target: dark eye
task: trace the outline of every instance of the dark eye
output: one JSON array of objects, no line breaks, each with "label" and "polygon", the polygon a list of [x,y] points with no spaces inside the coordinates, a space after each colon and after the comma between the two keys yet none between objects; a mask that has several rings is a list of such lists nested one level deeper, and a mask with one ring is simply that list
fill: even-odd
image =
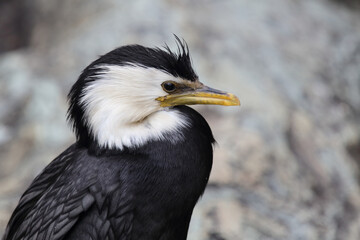
[{"label": "dark eye", "polygon": [[165,91],[169,93],[175,91],[176,87],[176,85],[171,81],[167,81],[163,83],[162,82],[162,87],[164,90]]}]

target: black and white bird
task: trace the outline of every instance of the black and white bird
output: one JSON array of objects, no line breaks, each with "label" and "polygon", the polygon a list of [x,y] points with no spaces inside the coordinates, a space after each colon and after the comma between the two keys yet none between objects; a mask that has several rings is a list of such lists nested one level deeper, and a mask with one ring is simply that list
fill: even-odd
[{"label": "black and white bird", "polygon": [[199,104],[240,105],[238,98],[232,94],[209,88],[200,82],[192,67],[188,48],[185,42],[177,38],[178,52],[173,52],[168,48],[149,48],[138,45],[129,45],[118,48],[102,56],[85,68],[68,95],[70,106],[68,112],[68,118],[76,134],[77,141],[51,162],[35,179],[22,196],[10,219],[3,240],[50,240],[54,239],[105,240],[120,239],[124,240],[153,239],[186,239],[193,208],[206,187],[212,165],[214,139],[210,127],[202,116],[191,108],[183,105]]}]

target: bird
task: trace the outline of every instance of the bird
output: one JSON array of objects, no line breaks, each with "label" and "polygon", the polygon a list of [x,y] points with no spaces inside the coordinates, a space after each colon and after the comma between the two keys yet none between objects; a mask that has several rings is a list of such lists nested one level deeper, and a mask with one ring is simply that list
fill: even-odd
[{"label": "bird", "polygon": [[3,240],[45,240],[74,239],[110,240],[114,239],[181,240],[186,239],[193,209],[204,192],[212,168],[214,139],[211,129],[202,115],[187,105],[206,104],[229,106],[241,105],[239,99],[233,94],[208,87],[202,83],[193,68],[188,46],[186,41],[175,36],[177,48],[173,51],[166,45],[162,47],[147,47],[136,44],[121,46],[100,57],[84,69],[69,92],[67,119],[76,135],[76,141],[44,168],[23,194],[8,223]]}]

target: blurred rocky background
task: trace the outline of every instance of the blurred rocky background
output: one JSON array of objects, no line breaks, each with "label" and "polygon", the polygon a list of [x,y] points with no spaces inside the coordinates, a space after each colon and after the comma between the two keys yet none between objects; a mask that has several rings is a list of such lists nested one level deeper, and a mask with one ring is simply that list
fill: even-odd
[{"label": "blurred rocky background", "polygon": [[21,194],[44,166],[75,140],[65,118],[67,108],[66,95],[83,68],[98,56],[124,44],[137,43],[149,46],[174,45],[173,32],[188,42],[196,70],[202,81],[212,86],[237,93],[242,103],[241,108],[197,107],[210,123],[217,140],[214,165],[207,190],[195,209],[189,233],[189,240],[258,239],[284,239],[298,240],[323,239],[355,240],[360,239],[360,47],[360,2],[356,0],[264,0],[186,1],[164,0],[160,1],[74,0],[51,1],[43,0],[0,0],[0,236],[4,231],[5,225]]}]

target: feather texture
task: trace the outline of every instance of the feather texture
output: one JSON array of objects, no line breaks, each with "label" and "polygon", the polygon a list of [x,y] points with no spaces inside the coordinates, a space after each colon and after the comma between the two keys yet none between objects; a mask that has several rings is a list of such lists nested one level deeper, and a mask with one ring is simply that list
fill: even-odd
[{"label": "feather texture", "polygon": [[22,197],[9,222],[4,238],[6,240],[29,239],[45,240],[54,239],[90,239],[94,240],[107,239],[186,239],[187,232],[193,208],[206,187],[212,164],[212,145],[214,141],[210,128],[200,114],[190,108],[184,106],[180,106],[175,108],[189,119],[190,123],[182,132],[187,141],[182,141],[175,144],[164,140],[153,140],[135,149],[124,148],[123,150],[99,149],[98,145],[92,145],[88,148],[78,144],[72,145],[51,163],[43,171],[34,181]]}]

